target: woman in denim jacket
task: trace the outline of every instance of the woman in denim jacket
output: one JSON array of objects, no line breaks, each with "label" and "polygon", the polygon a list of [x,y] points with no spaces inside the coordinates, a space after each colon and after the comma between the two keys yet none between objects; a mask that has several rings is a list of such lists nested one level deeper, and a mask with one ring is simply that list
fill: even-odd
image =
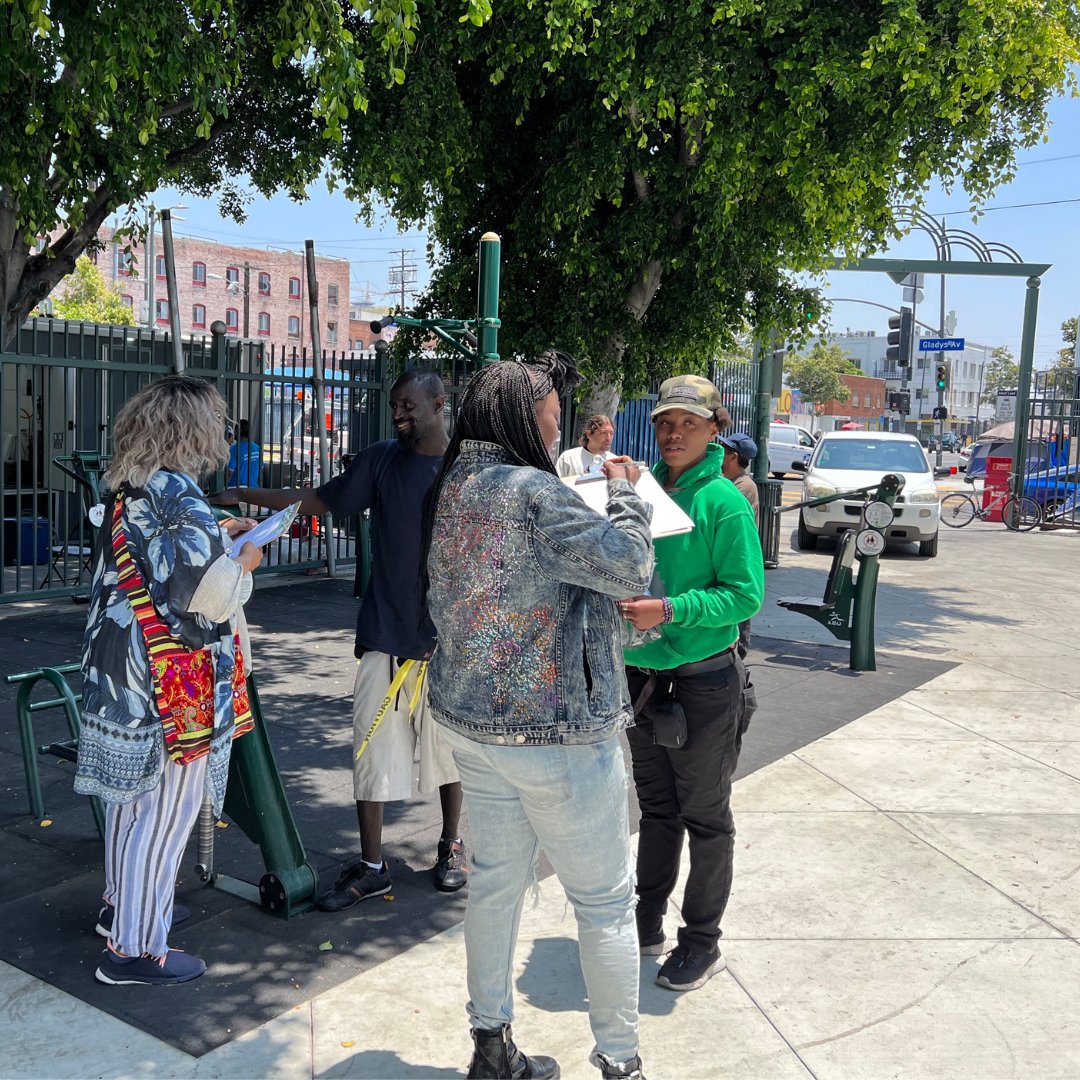
[{"label": "woman in denim jacket", "polygon": [[426,528],[429,611],[439,636],[429,671],[429,701],[458,765],[475,848],[465,924],[470,1020],[476,1046],[468,1077],[557,1077],[559,1068],[551,1058],[524,1055],[512,1044],[512,963],[522,904],[542,846],[574,906],[596,1050],[591,1059],[607,1078],[640,1076],[637,1005],[639,976],[625,768],[618,736],[632,715],[621,663],[617,599],[642,594],[652,575],[649,511],[632,489],[639,472],[627,458],[607,461],[608,519],[595,514],[555,473],[560,395],[577,383],[577,374],[565,355],[548,351],[530,363],[501,362],[482,370],[466,388],[442,472],[433,489]]}]

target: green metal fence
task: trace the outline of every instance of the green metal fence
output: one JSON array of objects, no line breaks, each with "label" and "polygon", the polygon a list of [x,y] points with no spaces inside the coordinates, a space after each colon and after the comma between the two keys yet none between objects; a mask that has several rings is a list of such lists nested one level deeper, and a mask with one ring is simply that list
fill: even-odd
[{"label": "green metal fence", "polygon": [[[166,332],[34,318],[24,325],[11,351],[0,353],[0,427],[3,455],[0,603],[88,593],[93,537],[83,491],[71,474],[71,453],[81,451],[107,461],[111,448],[111,424],[120,408],[143,384],[172,372],[171,345]],[[389,391],[398,371],[387,367],[386,352],[324,351],[318,366],[309,350],[210,334],[184,340],[186,373],[215,381],[228,404],[230,421],[239,429],[243,421],[248,443],[238,444],[237,460],[246,462],[247,486],[316,486],[321,482],[317,426],[320,391],[330,450],[330,473],[335,476],[363,447],[392,436],[388,406]],[[358,551],[357,519],[335,520],[331,536],[322,535],[317,518],[301,520],[269,549],[260,573],[326,567],[331,550],[337,563],[354,563]],[[649,417],[658,387],[625,404],[616,421],[616,450],[653,463],[658,458]],[[713,363],[708,374],[720,388],[736,428],[750,432],[756,368],[748,363]],[[477,362],[459,355],[424,361],[443,375],[450,419]],[[564,444],[568,445],[574,428],[573,402],[564,403]],[[217,490],[231,484],[224,469],[206,483]]]}]

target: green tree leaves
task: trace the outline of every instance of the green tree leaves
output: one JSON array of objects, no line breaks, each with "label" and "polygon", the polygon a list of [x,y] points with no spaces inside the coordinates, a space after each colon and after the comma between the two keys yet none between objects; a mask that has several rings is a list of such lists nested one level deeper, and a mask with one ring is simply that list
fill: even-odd
[{"label": "green tree leaves", "polygon": [[119,290],[110,285],[92,260],[84,254],[77,259],[74,273],[61,282],[60,291],[52,306],[52,313],[59,318],[88,322],[116,325],[136,325],[131,307],[125,303]]},{"label": "green tree leaves", "polygon": [[840,346],[819,341],[804,355],[789,353],[785,355],[785,372],[788,384],[793,389],[798,391],[804,401],[817,405],[833,400],[843,403],[848,400],[851,390],[842,379],[845,374],[861,374],[860,368],[854,365]]},{"label": "green tree leaves", "polygon": [[1070,81],[1069,65],[1078,59],[1076,2],[993,0],[932,4],[893,0],[863,6],[846,0],[732,0],[674,8],[657,0],[596,4],[583,0],[503,0],[481,34],[463,33],[460,0],[441,0],[426,7],[415,49],[424,55],[401,90],[373,91],[370,109],[382,138],[373,151],[368,124],[347,124],[341,159],[349,189],[375,210],[381,199],[404,222],[431,221],[436,266],[425,309],[452,315],[472,309],[478,236],[492,228],[503,238],[503,348],[525,352],[556,341],[577,353],[596,382],[631,390],[647,378],[698,362],[748,324],[785,333],[802,323],[794,273],[818,269],[834,254],[866,254],[885,245],[897,232],[891,206],[919,201],[930,176],[962,181],[978,199],[1010,173],[1016,149],[1040,139],[1046,101]]}]

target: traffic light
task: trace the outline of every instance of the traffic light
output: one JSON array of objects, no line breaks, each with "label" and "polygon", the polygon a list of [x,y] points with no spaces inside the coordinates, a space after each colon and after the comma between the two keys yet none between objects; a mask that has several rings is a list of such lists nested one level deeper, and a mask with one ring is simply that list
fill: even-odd
[{"label": "traffic light", "polygon": [[899,391],[891,391],[889,394],[889,410],[906,414],[910,412],[910,392],[901,390]]},{"label": "traffic light", "polygon": [[911,363],[914,321],[913,313],[910,309],[902,308],[900,314],[889,317],[888,347],[886,351],[886,359],[899,367],[909,367]]},{"label": "traffic light", "polygon": [[948,420],[948,408],[943,406],[940,407],[934,407],[932,411],[932,420]]},{"label": "traffic light", "polygon": [[939,362],[936,367],[936,386],[939,391],[947,389],[948,384],[948,364],[944,362]]}]

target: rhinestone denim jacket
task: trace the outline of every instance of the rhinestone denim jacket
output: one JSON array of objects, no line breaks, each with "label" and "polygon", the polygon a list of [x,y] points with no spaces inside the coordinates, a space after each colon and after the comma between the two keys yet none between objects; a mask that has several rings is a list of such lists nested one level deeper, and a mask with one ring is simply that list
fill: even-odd
[{"label": "rhinestone denim jacket", "polygon": [[649,524],[651,510],[624,479],[608,481],[608,519],[591,510],[572,489],[553,474],[510,463],[507,453],[494,444],[465,440],[459,458],[445,478],[436,509],[429,562],[429,610],[439,637],[428,671],[429,703],[438,721],[474,741],[510,745],[588,744],[602,741],[629,725],[632,715],[622,659],[619,616],[614,600],[644,594],[652,576],[653,554]]}]

